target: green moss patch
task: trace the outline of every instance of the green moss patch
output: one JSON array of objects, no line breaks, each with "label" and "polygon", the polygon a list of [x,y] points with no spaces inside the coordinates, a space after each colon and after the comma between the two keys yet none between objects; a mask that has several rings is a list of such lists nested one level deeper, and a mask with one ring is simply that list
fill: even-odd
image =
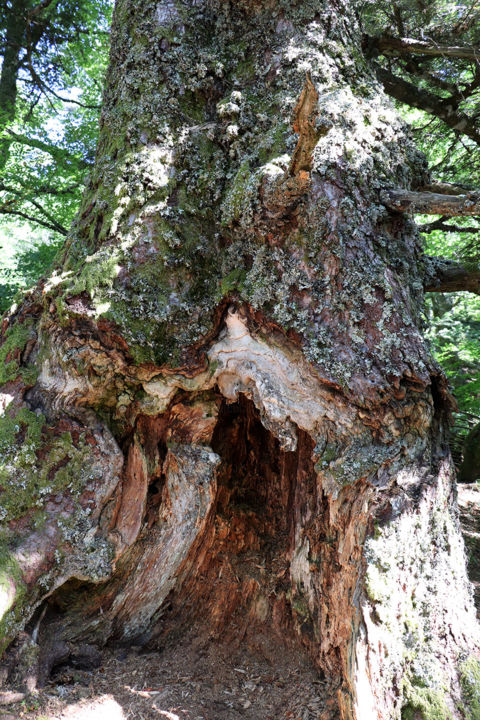
[{"label": "green moss patch", "polygon": [[55,434],[55,429],[47,428],[44,415],[38,415],[23,407],[13,417],[7,414],[0,419],[0,519],[7,522],[24,514],[32,508],[41,507],[48,496],[68,486],[72,492],[78,492],[91,474],[90,454],[83,435],[79,435],[74,443],[70,431]]},{"label": "green moss patch", "polygon": [[475,658],[471,657],[460,665],[460,679],[463,697],[465,705],[464,709],[467,720],[480,720],[480,664]]},{"label": "green moss patch", "polygon": [[18,322],[6,331],[5,337],[3,343],[0,348],[0,385],[16,379],[20,375],[25,376],[25,380],[33,380],[31,369],[27,368],[23,369],[20,368],[19,356],[26,346],[28,341],[32,336],[32,329],[33,321],[30,320],[22,323]]},{"label": "green moss patch", "polygon": [[20,569],[14,556],[8,551],[4,545],[0,545],[0,655],[4,651],[15,632],[20,620],[21,606],[21,600],[25,596],[26,590],[24,583],[22,582]]},{"label": "green moss patch", "polygon": [[445,694],[439,689],[434,689],[417,685],[413,683],[407,683],[405,695],[407,702],[402,708],[401,713],[402,720],[418,720],[419,714],[423,720],[450,720],[451,715],[445,702]]}]

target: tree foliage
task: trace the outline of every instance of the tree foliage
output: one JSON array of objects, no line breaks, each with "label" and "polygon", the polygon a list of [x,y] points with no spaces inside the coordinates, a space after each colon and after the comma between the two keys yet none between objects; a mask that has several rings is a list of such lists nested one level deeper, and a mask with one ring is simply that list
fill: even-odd
[{"label": "tree foliage", "polygon": [[0,214],[29,221],[33,226],[46,228],[59,235],[65,235],[77,208],[87,172],[93,163],[103,78],[106,67],[111,0],[8,0],[0,5],[0,52],[2,59],[0,79]]}]

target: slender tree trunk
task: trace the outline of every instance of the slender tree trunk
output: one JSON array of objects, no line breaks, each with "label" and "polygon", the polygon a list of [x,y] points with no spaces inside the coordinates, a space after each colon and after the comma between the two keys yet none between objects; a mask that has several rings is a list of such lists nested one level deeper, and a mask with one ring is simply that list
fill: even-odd
[{"label": "slender tree trunk", "polygon": [[[24,8],[23,2],[14,2],[7,15],[5,45],[0,76],[0,132],[5,131],[15,118],[17,91],[17,81],[19,69],[19,61],[25,29],[25,25],[23,16]],[[0,140],[0,172],[5,168],[9,155],[11,142],[5,137]]]},{"label": "slender tree trunk", "polygon": [[[111,60],[96,168],[57,272],[4,319],[2,465],[4,647],[16,637],[36,649],[39,675],[85,646],[135,642],[155,649],[188,632],[218,642],[253,637],[300,648],[319,674],[323,718],[463,718],[478,711],[477,629],[457,517],[452,468],[445,433],[451,399],[421,333],[424,267],[419,239],[410,220],[385,209],[380,200],[383,189],[429,183],[423,164],[361,55],[361,38],[350,3],[339,0],[291,3],[119,0],[113,24]],[[6,654],[6,663],[18,655],[19,639]]]}]

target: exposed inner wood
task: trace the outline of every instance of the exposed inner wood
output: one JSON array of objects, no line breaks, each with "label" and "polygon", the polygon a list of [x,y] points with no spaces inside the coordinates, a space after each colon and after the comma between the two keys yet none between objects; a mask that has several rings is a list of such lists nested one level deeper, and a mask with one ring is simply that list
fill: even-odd
[{"label": "exposed inner wood", "polygon": [[[42,613],[38,637],[41,649],[39,676],[42,683],[57,666],[78,660],[79,646],[81,657],[96,654],[90,647],[139,645],[153,651],[178,645],[182,638],[185,646],[217,642],[219,647],[245,645],[260,653],[298,652],[325,686],[324,717],[333,717],[348,700],[348,668],[353,656],[351,641],[355,613],[352,600],[361,553],[354,524],[364,497],[362,486],[336,504],[323,495],[314,464],[314,442],[306,432],[299,429],[296,450],[283,450],[278,439],[264,427],[254,403],[241,394],[237,402],[229,402],[213,392],[174,401],[163,417],[140,416],[126,458],[126,471],[130,478],[122,497],[114,498],[104,520],[117,530],[122,554],[112,580],[98,585],[71,579],[50,596]],[[139,534],[130,549],[126,549],[140,524]],[[179,506],[188,504],[180,519]],[[171,517],[180,536],[173,534]],[[129,512],[117,513],[128,504]],[[189,465],[192,452],[195,462]]]}]

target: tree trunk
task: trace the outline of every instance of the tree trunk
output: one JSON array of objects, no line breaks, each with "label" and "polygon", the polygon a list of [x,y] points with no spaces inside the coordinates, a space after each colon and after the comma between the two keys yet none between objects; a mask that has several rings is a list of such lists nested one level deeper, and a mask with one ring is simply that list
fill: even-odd
[{"label": "tree trunk", "polygon": [[28,645],[40,682],[55,664],[94,645],[136,644],[158,649],[185,636],[221,644],[231,641],[298,649],[319,673],[320,718],[465,718],[478,712],[478,635],[457,516],[452,468],[445,433],[451,398],[421,334],[423,263],[420,241],[411,221],[381,206],[382,189],[429,182],[423,164],[361,55],[361,36],[349,3],[339,0],[291,3],[184,0],[118,0],[113,26],[111,60],[96,167],[58,270],[4,319],[0,374],[3,385],[1,486],[4,640],[10,684]]},{"label": "tree trunk", "polygon": [[17,81],[19,69],[19,63],[25,29],[23,17],[25,10],[22,2],[15,2],[12,7],[7,13],[6,23],[5,48],[3,54],[0,78],[0,133],[5,135],[0,141],[0,172],[3,171],[8,160],[11,142],[5,132],[15,119],[17,92]]}]

